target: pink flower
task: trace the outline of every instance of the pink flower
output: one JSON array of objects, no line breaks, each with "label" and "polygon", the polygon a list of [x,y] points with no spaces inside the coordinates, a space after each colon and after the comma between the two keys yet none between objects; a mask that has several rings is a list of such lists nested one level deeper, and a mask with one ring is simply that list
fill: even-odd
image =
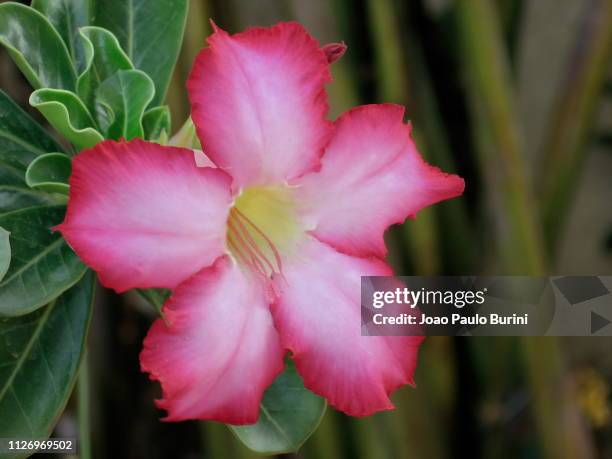
[{"label": "pink flower", "polygon": [[363,416],[393,407],[388,395],[402,384],[412,383],[421,337],[365,337],[360,332],[360,275],[391,275],[385,257],[384,230],[427,206],[463,193],[463,179],[443,173],[422,161],[411,138],[411,126],[403,123],[404,108],[389,104],[361,106],[348,111],[333,123],[325,119],[328,107],[324,85],[331,81],[328,61],[342,51],[341,45],[328,55],[298,23],[282,23],[270,28],[254,28],[232,36],[217,28],[196,60],[188,82],[194,122],[211,167],[196,167],[192,150],[157,145],[139,140],[127,142],[106,141],[75,157],[67,217],[59,229],[80,257],[99,274],[102,284],[121,292],[134,288],[171,288],[173,295],[164,307],[166,322],[157,319],[146,338],[141,356],[142,369],[161,382],[164,397],[156,403],[168,413],[166,420],[209,419],[235,424],[255,423],[264,390],[283,369],[283,356],[288,349],[306,386],[349,415]]}]

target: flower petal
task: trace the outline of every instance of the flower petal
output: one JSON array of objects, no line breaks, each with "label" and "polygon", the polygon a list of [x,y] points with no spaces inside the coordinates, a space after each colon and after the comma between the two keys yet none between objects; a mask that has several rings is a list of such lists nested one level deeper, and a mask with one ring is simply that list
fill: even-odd
[{"label": "flower petal", "polygon": [[194,149],[193,151],[194,155],[194,159],[197,167],[209,167],[216,168],[216,165],[208,158],[204,152],[200,150]]},{"label": "flower petal", "polygon": [[329,64],[331,64],[337,61],[346,53],[347,47],[343,41],[339,43],[331,43],[324,45],[321,49],[325,54]]},{"label": "flower petal", "polygon": [[210,47],[203,50],[197,57],[187,84],[192,107],[192,116],[205,152],[217,165],[232,175],[236,188],[249,184],[272,184],[296,177],[318,166],[320,156],[331,132],[331,125],[325,118],[328,108],[324,84],[331,80],[326,56],[317,43],[299,23],[281,23],[270,28],[254,28],[231,36],[215,26],[215,32],[208,40]]},{"label": "flower petal", "polygon": [[388,394],[405,383],[413,383],[413,374],[416,364],[418,348],[423,338],[402,336],[362,336],[360,311],[361,297],[360,275],[390,275],[390,268],[380,260],[356,258],[339,253],[329,246],[310,237],[297,249],[294,255],[283,260],[283,276],[276,279],[279,298],[271,307],[276,327],[279,331],[283,346],[292,352],[298,372],[302,375],[306,387],[316,393],[327,398],[330,404],[349,415],[358,416],[370,415],[376,411],[394,408]]},{"label": "flower petal", "polygon": [[259,414],[259,406],[265,389],[283,369],[283,352],[270,314],[262,284],[241,271],[228,257],[224,256],[179,286],[163,309],[168,326],[161,318],[155,322],[144,341],[144,348],[140,356],[142,370],[150,373],[151,379],[160,380],[164,397],[157,401],[157,406],[169,412],[165,420],[207,419],[233,424],[255,423]]},{"label": "flower petal", "polygon": [[428,205],[460,195],[464,188],[464,181],[458,176],[446,174],[424,162],[411,139],[411,127],[403,123],[404,108],[396,105],[385,104],[361,106],[346,113],[336,121],[334,136],[331,140],[322,159],[321,171],[308,174],[295,182],[299,187],[297,195],[302,201],[304,215],[314,229],[313,233],[318,238],[351,255],[384,257],[386,250],[383,239],[383,233],[392,223],[399,223]]},{"label": "flower petal", "polygon": [[79,256],[98,273],[103,284],[120,292],[133,288],[163,287],[172,288],[204,267],[209,265],[224,252],[226,222],[231,201],[230,176],[217,169],[196,167],[193,150],[163,146],[134,139],[129,142],[106,141],[78,155],[73,161],[73,172],[70,182],[70,197],[66,219],[58,228]]}]

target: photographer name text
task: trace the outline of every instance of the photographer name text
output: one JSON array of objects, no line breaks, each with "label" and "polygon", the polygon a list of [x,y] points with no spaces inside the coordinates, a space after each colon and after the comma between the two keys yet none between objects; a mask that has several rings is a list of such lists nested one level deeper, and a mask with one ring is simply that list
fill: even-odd
[{"label": "photographer name text", "polygon": [[424,314],[415,314],[405,313],[388,316],[378,313],[373,316],[372,320],[375,325],[528,325],[528,314],[519,315],[515,314],[509,315],[503,315],[495,313],[487,314],[477,314],[468,316],[460,314],[454,313],[449,316],[431,316]]}]

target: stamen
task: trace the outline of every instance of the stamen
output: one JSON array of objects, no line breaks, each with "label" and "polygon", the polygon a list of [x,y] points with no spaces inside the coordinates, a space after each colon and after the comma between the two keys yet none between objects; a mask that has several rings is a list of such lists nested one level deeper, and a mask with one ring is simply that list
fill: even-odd
[{"label": "stamen", "polygon": [[[256,242],[249,233],[248,229],[246,227],[240,220],[241,219],[236,219],[236,223],[239,229],[239,233],[242,233],[247,240],[246,245],[250,245],[250,249],[251,247],[257,256],[258,256],[265,262],[272,272],[274,272],[275,268],[258,246]],[[235,210],[239,216],[239,211]],[[241,238],[243,242],[245,240]]]},{"label": "stamen", "polygon": [[[279,252],[274,244],[257,225],[236,208],[230,210],[230,216],[228,220],[228,230],[227,241],[228,247],[237,257],[239,262],[243,264],[256,274],[267,280],[276,275],[282,276],[282,266]],[[256,241],[254,237],[251,233],[253,229],[257,234],[265,243],[265,247],[269,249],[273,255],[275,264],[260,246],[261,242]]]},{"label": "stamen", "polygon": [[239,260],[242,263],[246,266],[253,272],[259,275],[265,279],[267,279],[266,273],[261,264],[251,255],[248,257],[242,252],[240,244],[236,243],[232,237],[230,233],[228,236],[228,245],[234,254]]},{"label": "stamen", "polygon": [[278,272],[281,273],[282,271],[282,264],[280,255],[275,245],[252,221],[236,208],[235,209],[236,215],[240,217],[246,221],[266,242],[273,253],[277,263],[278,267]]}]

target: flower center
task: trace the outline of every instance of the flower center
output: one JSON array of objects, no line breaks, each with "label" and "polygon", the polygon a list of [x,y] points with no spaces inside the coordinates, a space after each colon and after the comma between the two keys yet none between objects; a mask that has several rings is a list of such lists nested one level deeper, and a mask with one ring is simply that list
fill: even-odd
[{"label": "flower center", "polygon": [[269,280],[273,275],[282,273],[282,255],[287,253],[302,232],[294,203],[292,188],[279,186],[277,187],[254,187],[245,189],[236,200],[230,211],[227,226],[226,244],[230,253],[240,264],[259,276]]}]

